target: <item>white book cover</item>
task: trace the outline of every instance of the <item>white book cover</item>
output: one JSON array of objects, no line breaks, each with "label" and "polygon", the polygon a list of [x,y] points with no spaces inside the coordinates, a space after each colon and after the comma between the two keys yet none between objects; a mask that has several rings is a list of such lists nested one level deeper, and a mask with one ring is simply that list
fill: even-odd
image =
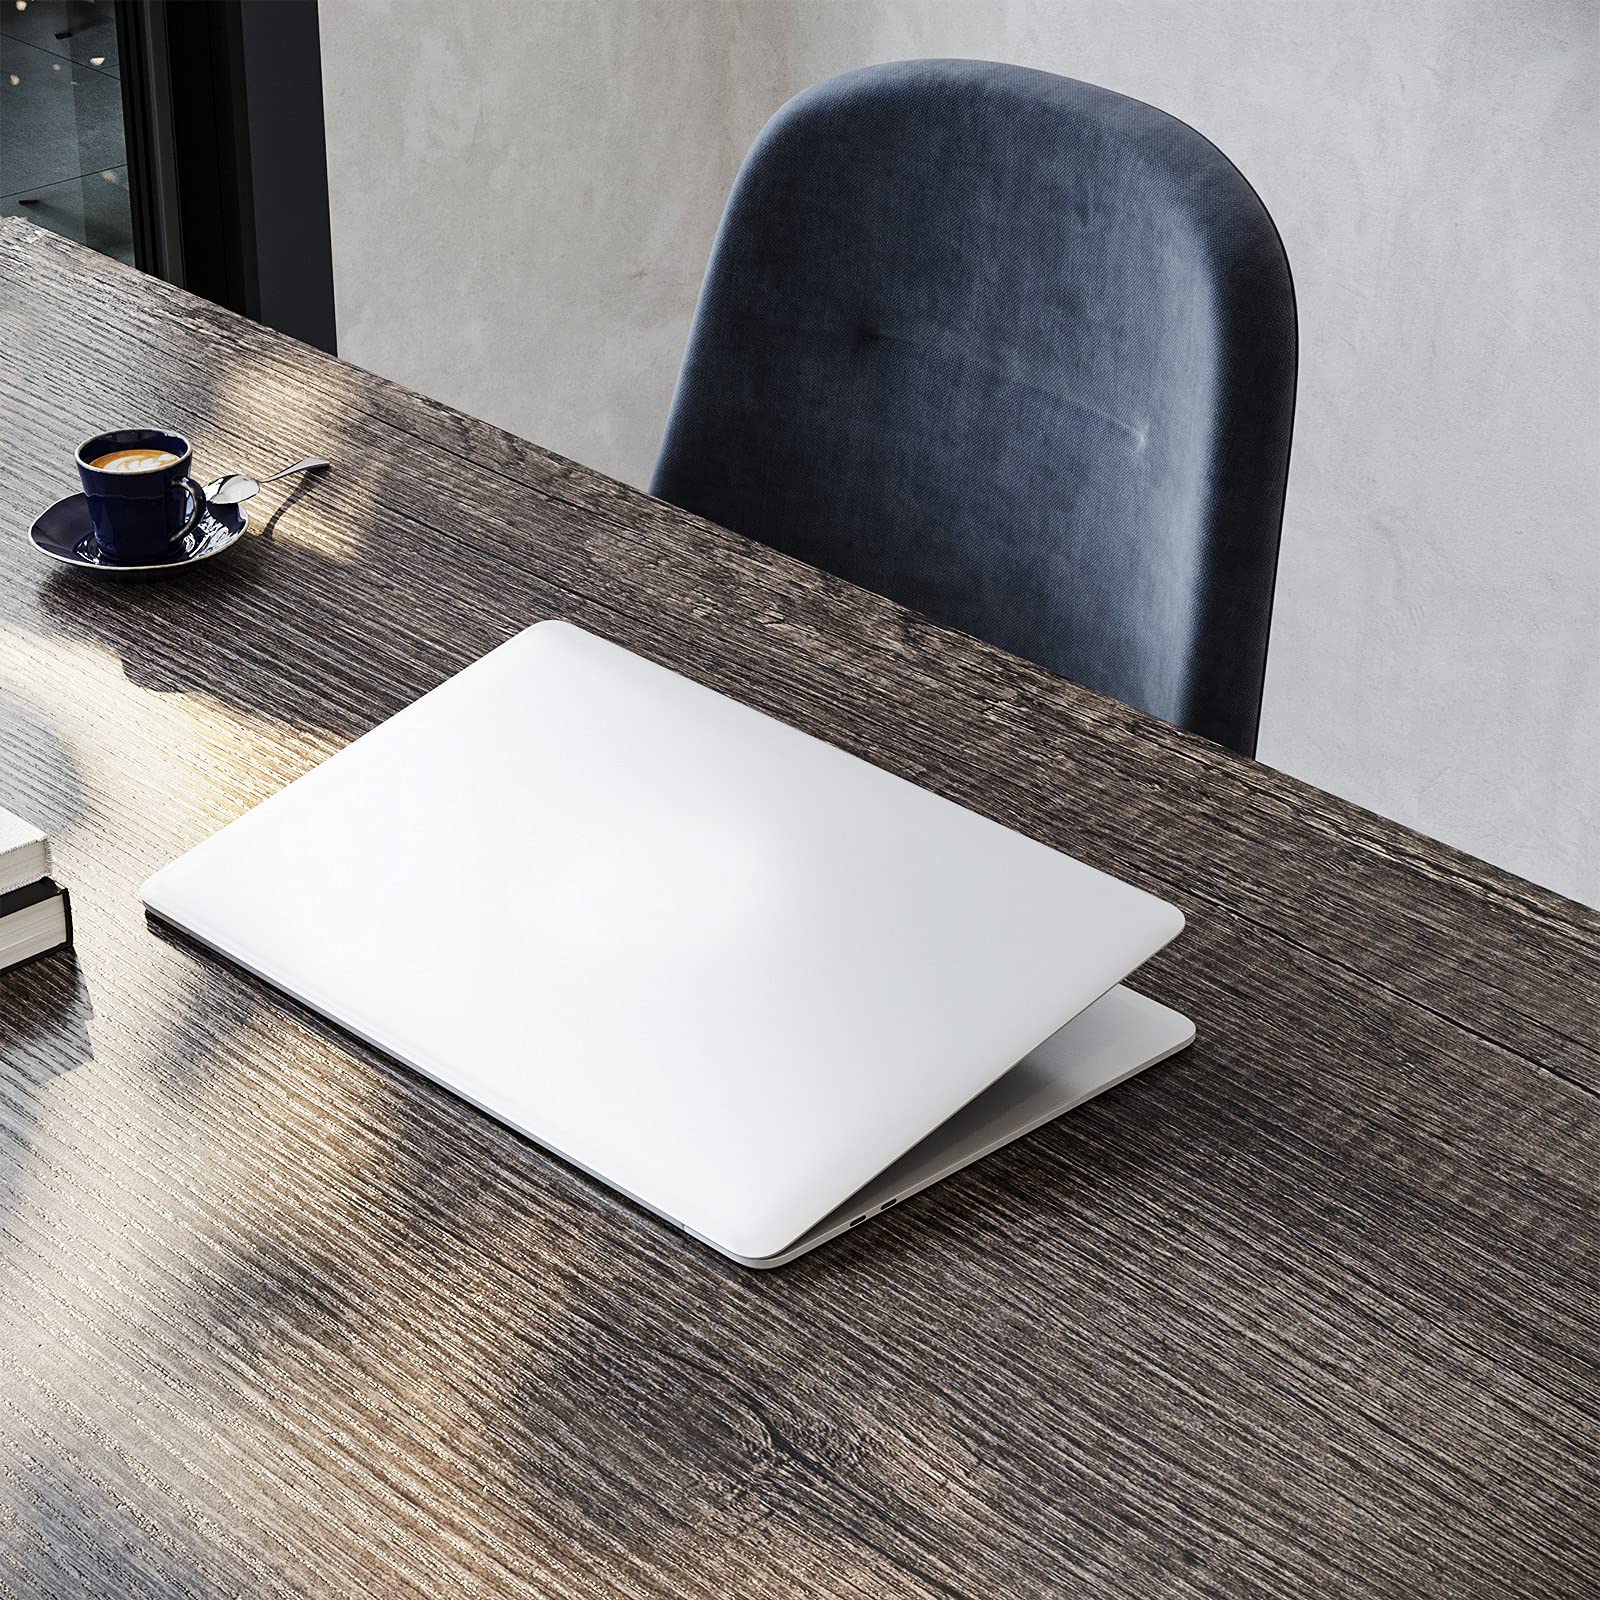
[{"label": "white book cover", "polygon": [[5,808],[0,807],[0,896],[50,876],[51,866],[49,842],[44,833]]}]

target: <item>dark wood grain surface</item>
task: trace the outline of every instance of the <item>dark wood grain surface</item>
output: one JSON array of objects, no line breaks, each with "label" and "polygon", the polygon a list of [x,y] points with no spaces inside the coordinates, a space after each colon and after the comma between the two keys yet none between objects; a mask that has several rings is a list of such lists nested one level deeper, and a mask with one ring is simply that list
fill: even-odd
[{"label": "dark wood grain surface", "polygon": [[[11,220],[0,225],[0,802],[49,828],[78,919],[77,952],[0,978],[0,1594],[17,1597],[783,1597],[1582,1596],[1600,1571],[1596,1169],[1600,1138],[1600,915],[991,650],[486,426]],[[143,876],[525,625],[561,615],[1178,902],[1190,927],[1139,983],[1198,1022],[1191,1051],[791,1267],[763,1276],[723,1261],[247,977],[147,924],[135,892]],[[97,585],[52,569],[25,541],[35,511],[72,488],[73,446],[100,425],[156,418],[193,438],[201,474],[324,453],[335,473],[252,503],[252,535],[208,568],[155,587]]]}]

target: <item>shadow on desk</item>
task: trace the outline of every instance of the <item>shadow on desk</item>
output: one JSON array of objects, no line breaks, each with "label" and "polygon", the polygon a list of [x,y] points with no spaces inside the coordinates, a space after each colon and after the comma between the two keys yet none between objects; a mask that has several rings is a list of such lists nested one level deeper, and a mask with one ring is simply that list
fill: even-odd
[{"label": "shadow on desk", "polygon": [[20,1091],[36,1091],[55,1078],[93,1058],[87,1023],[94,1012],[74,953],[68,949],[37,958],[0,975],[0,1070],[3,1074],[3,1092],[13,1107]]},{"label": "shadow on desk", "polygon": [[217,558],[148,583],[114,583],[62,569],[51,570],[40,585],[40,607],[64,635],[116,653],[130,684],[159,694],[200,694],[238,713],[272,716],[303,732],[323,731],[346,741],[364,732],[396,705],[368,711],[370,673],[359,658],[351,660],[349,683],[333,682],[334,693],[318,692],[327,670],[314,675],[300,672],[297,633],[328,626],[317,617],[335,611],[359,578],[349,563],[304,544],[274,539],[280,520],[303,496],[315,492],[315,481],[303,478],[266,521]]},{"label": "shadow on desk", "polygon": [[35,1150],[35,1134],[41,1119],[40,1104],[55,1081],[94,1058],[87,1022],[94,1012],[75,956],[70,948],[45,955],[0,974],[0,1256],[5,1255],[9,1231],[5,1222],[18,1203]]},{"label": "shadow on desk", "polygon": [[57,734],[48,716],[12,693],[0,691],[0,806],[7,807],[57,842],[85,819],[85,783],[81,765],[72,748]]}]

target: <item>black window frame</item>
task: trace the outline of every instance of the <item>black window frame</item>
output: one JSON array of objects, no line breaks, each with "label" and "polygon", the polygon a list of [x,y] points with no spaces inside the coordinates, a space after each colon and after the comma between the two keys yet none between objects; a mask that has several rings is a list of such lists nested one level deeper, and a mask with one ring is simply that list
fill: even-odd
[{"label": "black window frame", "polygon": [[334,298],[317,0],[116,0],[116,15],[122,72],[136,264],[142,269],[330,352],[335,352]]}]

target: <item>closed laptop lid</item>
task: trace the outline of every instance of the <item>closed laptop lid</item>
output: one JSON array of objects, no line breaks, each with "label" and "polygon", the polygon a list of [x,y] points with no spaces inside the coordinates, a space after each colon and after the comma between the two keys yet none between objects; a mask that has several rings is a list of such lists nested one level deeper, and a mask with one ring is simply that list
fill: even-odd
[{"label": "closed laptop lid", "polygon": [[152,911],[720,1249],[751,1260],[773,1256],[1180,931],[1177,908],[568,624],[550,622],[526,630],[154,875],[142,891]]}]

